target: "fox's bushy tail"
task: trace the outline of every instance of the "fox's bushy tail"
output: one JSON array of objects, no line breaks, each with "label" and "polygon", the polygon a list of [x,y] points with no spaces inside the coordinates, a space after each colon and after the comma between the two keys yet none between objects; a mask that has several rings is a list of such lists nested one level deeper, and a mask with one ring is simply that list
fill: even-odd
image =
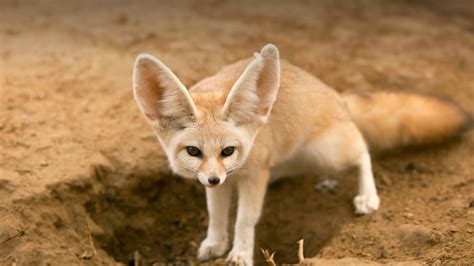
[{"label": "fox's bushy tail", "polygon": [[347,93],[343,94],[343,98],[353,119],[363,134],[371,150],[379,151],[414,145],[422,145],[440,142],[459,135],[473,123],[465,111],[452,102],[435,97],[412,93],[398,92],[390,92],[382,91],[368,94],[361,94]]}]

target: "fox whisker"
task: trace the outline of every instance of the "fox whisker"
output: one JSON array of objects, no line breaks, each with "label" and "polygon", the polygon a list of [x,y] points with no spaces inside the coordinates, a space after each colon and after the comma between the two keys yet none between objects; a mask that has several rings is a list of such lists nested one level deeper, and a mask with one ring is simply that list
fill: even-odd
[{"label": "fox whisker", "polygon": [[179,165],[182,167],[187,170],[192,172],[193,173],[197,175],[199,172],[195,170],[184,165]]},{"label": "fox whisker", "polygon": [[226,174],[229,176],[233,174],[243,166],[244,165],[236,165],[236,166],[229,168],[231,169],[226,170]]}]

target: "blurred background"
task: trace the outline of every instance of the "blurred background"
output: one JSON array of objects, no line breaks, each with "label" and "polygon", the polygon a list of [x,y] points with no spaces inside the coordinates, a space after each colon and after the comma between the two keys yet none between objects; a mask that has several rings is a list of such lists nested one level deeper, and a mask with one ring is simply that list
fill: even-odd
[{"label": "blurred background", "polygon": [[[197,246],[204,237],[207,220],[203,190],[199,185],[170,176],[165,157],[154,136],[136,107],[131,94],[132,65],[137,54],[145,52],[155,55],[168,65],[187,86],[219,70],[222,66],[252,55],[270,41],[279,47],[282,58],[308,71],[338,91],[406,90],[451,98],[470,113],[474,113],[474,2],[469,0],[463,1],[301,1],[83,1],[61,0],[32,1],[2,0],[0,6],[0,263],[45,264],[95,264],[128,263],[139,256],[141,262],[153,263],[172,262],[194,263]],[[355,188],[354,176],[349,173],[339,176],[340,188],[327,192],[315,191],[313,184],[325,177],[315,175],[296,180],[286,180],[271,186],[262,219],[257,229],[256,261],[262,264],[259,248],[276,251],[276,262],[297,263],[296,241],[304,237],[306,256],[327,259],[353,258],[355,263],[370,261],[384,262],[442,263],[455,262],[473,265],[474,211],[471,207],[474,193],[474,135],[469,133],[460,140],[445,147],[401,153],[377,159],[374,168],[383,203],[381,210],[372,216],[354,218],[350,202]]]}]

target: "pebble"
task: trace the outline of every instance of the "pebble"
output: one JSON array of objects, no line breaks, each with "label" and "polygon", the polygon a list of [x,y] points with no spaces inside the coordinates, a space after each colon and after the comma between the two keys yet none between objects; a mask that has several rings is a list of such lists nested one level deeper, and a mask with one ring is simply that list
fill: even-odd
[{"label": "pebble", "polygon": [[337,187],[339,186],[339,181],[335,179],[326,179],[319,182],[315,185],[315,189],[321,192],[325,192],[332,191]]},{"label": "pebble", "polygon": [[116,21],[116,23],[120,25],[124,25],[128,23],[129,22],[129,18],[124,14],[119,14],[121,15],[117,16]]},{"label": "pebble", "polygon": [[389,213],[384,213],[383,216],[384,219],[388,221],[391,221],[393,219],[393,215]]},{"label": "pebble", "polygon": [[392,184],[392,180],[386,175],[384,174],[380,176],[382,183],[387,186],[391,186]]},{"label": "pebble", "polygon": [[93,256],[94,254],[91,252],[93,251],[87,250],[82,253],[83,254],[78,255],[78,258],[81,259],[86,260],[90,260]]},{"label": "pebble", "polygon": [[411,162],[407,163],[405,167],[405,171],[410,172],[414,171],[415,169],[416,171],[416,164],[414,162]]},{"label": "pebble", "polygon": [[189,244],[191,247],[197,248],[198,246],[196,242],[194,241],[190,241]]},{"label": "pebble", "polygon": [[397,231],[399,236],[402,242],[407,245],[412,245],[416,246],[430,243],[437,242],[436,241],[435,237],[431,231],[422,226],[415,225],[411,224],[405,224],[398,227]]}]

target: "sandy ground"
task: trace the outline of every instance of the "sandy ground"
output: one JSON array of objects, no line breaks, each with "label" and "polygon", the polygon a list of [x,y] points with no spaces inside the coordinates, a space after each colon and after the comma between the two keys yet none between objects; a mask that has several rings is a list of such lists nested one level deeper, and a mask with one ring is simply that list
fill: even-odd
[{"label": "sandy ground", "polygon": [[[207,219],[203,189],[200,185],[170,175],[165,158],[153,134],[139,113],[131,96],[131,74],[134,57],[141,52],[150,52],[166,62],[188,86],[226,65],[250,55],[268,41],[279,45],[282,57],[309,71],[339,91],[407,90],[452,98],[472,114],[474,109],[474,7],[471,1],[310,1],[269,2],[265,1],[168,1],[25,1],[3,0],[0,4],[0,264],[17,265],[50,264],[59,265],[128,263],[136,250],[146,263],[194,263],[197,245],[204,237]],[[383,263],[474,264],[474,207],[474,161],[474,134],[472,130],[454,142],[436,148],[414,149],[376,158],[374,168],[382,200],[381,210],[371,216],[355,217],[351,204],[356,185],[354,172],[334,175],[341,185],[331,192],[317,192],[313,185],[326,177],[317,175],[279,181],[270,187],[262,219],[257,227],[257,247],[276,251],[276,263],[296,263],[297,240],[305,238],[305,257],[316,257],[323,263]],[[264,260],[257,249],[255,261],[261,265]]]}]

